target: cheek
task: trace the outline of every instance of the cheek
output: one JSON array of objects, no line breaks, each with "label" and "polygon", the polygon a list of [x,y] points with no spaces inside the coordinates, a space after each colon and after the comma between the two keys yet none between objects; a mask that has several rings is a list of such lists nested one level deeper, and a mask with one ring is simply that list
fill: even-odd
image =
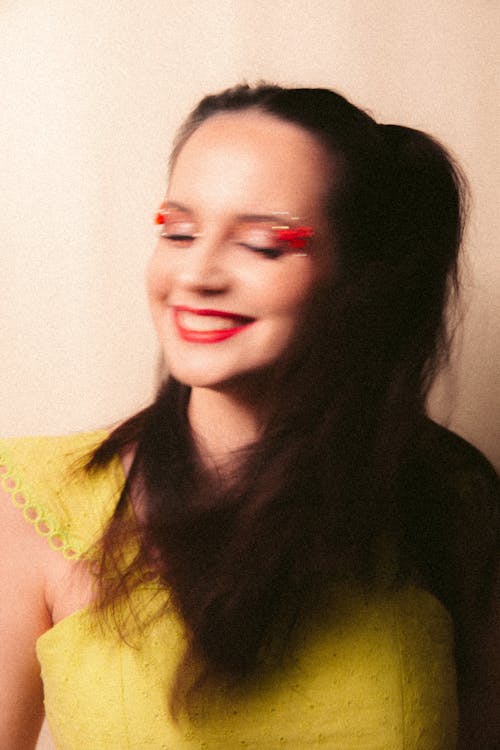
[{"label": "cheek", "polygon": [[268,282],[261,290],[261,298],[270,311],[287,315],[298,315],[303,308],[307,305],[313,294],[316,285],[312,274],[309,269],[302,269],[298,272],[292,271],[285,275],[281,274],[277,278],[271,279]]},{"label": "cheek", "polygon": [[146,273],[146,289],[149,302],[152,305],[164,298],[168,290],[169,284],[169,275],[164,263],[160,261],[160,257],[158,252],[154,252],[147,266]]}]

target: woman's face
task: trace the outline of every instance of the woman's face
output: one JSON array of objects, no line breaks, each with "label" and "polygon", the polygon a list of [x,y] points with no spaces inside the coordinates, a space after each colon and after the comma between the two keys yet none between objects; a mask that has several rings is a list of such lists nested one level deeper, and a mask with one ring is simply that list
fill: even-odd
[{"label": "woman's face", "polygon": [[[315,289],[330,276],[326,219],[324,213],[325,197],[329,182],[324,150],[306,130],[254,109],[241,112],[216,115],[203,122],[182,147],[174,166],[167,192],[162,233],[149,265],[147,285],[152,316],[170,375],[191,387],[230,388],[242,380],[268,373],[283,361],[302,328],[308,303]],[[315,233],[302,249],[301,241],[286,243],[274,227],[284,225],[311,227]],[[311,334],[321,336],[321,329]]]}]

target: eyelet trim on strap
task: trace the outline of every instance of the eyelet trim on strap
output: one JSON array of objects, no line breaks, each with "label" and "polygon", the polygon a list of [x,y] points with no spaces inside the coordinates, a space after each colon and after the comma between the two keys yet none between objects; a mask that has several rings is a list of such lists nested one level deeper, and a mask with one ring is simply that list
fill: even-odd
[{"label": "eyelet trim on strap", "polygon": [[25,519],[33,526],[38,534],[46,538],[49,545],[52,549],[59,551],[68,559],[77,559],[81,556],[70,543],[64,531],[58,528],[59,524],[50,514],[29,499],[28,492],[24,492],[22,482],[13,475],[2,461],[2,457],[0,455],[0,485],[9,496],[14,506],[21,510]]}]

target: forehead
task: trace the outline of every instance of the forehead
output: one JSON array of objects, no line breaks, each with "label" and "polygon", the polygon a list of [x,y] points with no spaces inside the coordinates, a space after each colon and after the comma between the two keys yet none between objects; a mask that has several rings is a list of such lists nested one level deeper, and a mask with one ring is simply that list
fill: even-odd
[{"label": "forehead", "polygon": [[326,153],[321,144],[304,128],[257,110],[247,110],[243,112],[217,114],[202,123],[181,148],[173,167],[167,196],[182,203],[199,200],[209,200],[214,208],[237,208],[239,212],[278,211],[290,211],[302,216],[321,211],[329,181]]}]

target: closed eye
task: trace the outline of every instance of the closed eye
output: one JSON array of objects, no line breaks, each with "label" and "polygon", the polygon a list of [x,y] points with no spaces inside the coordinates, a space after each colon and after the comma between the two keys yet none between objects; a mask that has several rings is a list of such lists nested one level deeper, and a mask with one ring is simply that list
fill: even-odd
[{"label": "closed eye", "polygon": [[196,224],[188,212],[175,208],[171,209],[164,207],[158,213],[156,217],[156,223],[160,225],[160,237],[174,244],[179,244],[183,245],[191,243],[199,235]]},{"label": "closed eye", "polygon": [[192,242],[198,236],[195,234],[162,232],[159,237],[175,243],[185,243]]},{"label": "closed eye", "polygon": [[274,227],[267,222],[242,222],[236,228],[233,235],[233,239],[236,244],[250,251],[267,259],[277,259],[283,255],[286,250],[286,246],[282,242],[278,241]]},{"label": "closed eye", "polygon": [[238,246],[242,247],[250,251],[263,256],[268,259],[277,259],[281,257],[285,252],[284,248],[280,247],[263,247],[251,245],[247,243],[241,242],[237,242]]}]

